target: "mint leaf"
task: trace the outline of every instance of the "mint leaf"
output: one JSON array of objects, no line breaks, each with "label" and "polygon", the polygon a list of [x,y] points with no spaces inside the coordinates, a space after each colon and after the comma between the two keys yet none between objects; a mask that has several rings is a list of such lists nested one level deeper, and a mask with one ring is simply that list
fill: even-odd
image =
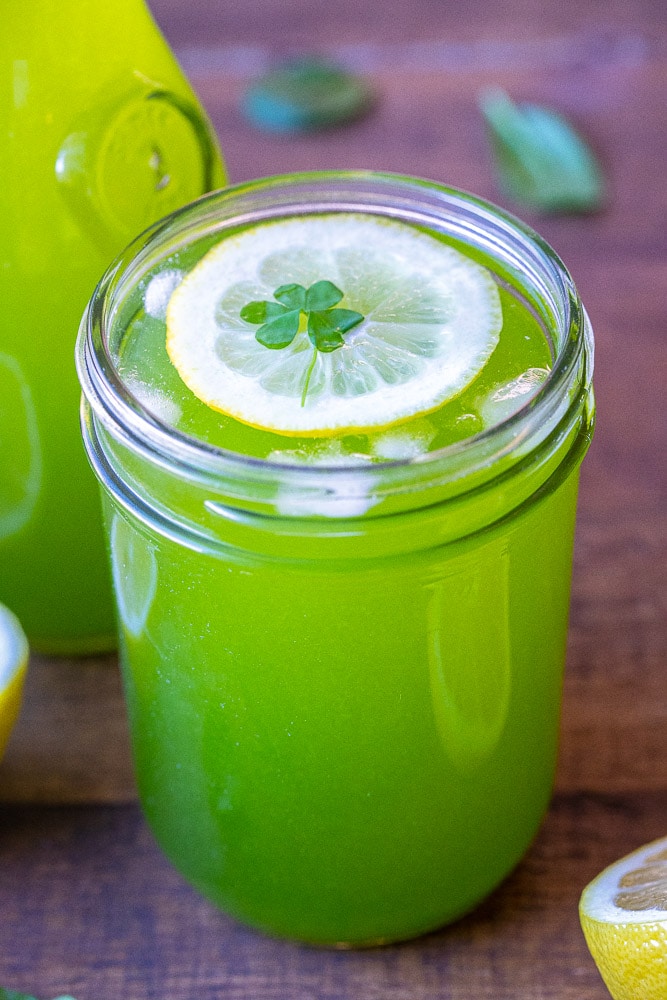
[{"label": "mint leaf", "polygon": [[335,305],[343,298],[343,292],[335,286],[332,282],[326,280],[322,280],[311,285],[306,294],[305,310],[310,311],[319,311],[326,310]]},{"label": "mint leaf", "polygon": [[311,58],[301,58],[285,62],[256,81],[247,89],[242,102],[243,111],[252,124],[264,130],[279,133],[300,132],[332,127],[357,118],[369,109],[373,102],[373,94],[364,80],[327,61]]},{"label": "mint leaf", "polygon": [[271,349],[281,349],[290,345],[294,339],[299,328],[300,316],[300,310],[286,312],[264,324],[255,334],[256,340],[264,346]]},{"label": "mint leaf", "polygon": [[481,95],[479,104],[486,123],[500,185],[511,198],[544,213],[575,213],[593,211],[603,206],[605,187],[602,171],[591,149],[565,118],[554,111],[534,104],[515,104],[503,90],[495,89]]}]

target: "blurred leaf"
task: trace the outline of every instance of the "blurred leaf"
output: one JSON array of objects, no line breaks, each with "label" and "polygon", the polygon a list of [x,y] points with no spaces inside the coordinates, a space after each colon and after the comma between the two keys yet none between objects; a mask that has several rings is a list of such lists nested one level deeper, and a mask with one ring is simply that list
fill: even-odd
[{"label": "blurred leaf", "polygon": [[[37,1000],[34,996],[11,990],[0,988],[0,1000]],[[53,1000],[74,1000],[74,998],[70,996],[61,996]]]},{"label": "blurred leaf", "polygon": [[245,115],[254,125],[267,131],[286,133],[315,130],[334,126],[358,117],[368,109],[373,101],[371,91],[363,80],[326,61],[313,58],[306,58],[287,62],[262,77],[247,89],[242,104]]},{"label": "blurred leaf", "polygon": [[487,127],[494,155],[500,185],[511,198],[544,213],[578,213],[594,211],[603,205],[605,184],[602,171],[592,151],[581,137],[563,117],[552,110],[533,104],[515,104],[503,90],[495,89],[481,95],[479,102]]}]

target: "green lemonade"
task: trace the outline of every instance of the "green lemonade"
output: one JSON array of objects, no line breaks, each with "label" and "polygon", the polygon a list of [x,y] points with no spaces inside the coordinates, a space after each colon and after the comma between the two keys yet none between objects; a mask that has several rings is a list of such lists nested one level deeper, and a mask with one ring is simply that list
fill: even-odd
[{"label": "green lemonade", "polygon": [[72,361],[73,342],[80,317],[102,272],[127,241],[160,216],[225,181],[214,139],[196,99],[141,0],[118,0],[100,5],[89,0],[33,0],[28,5],[12,0],[3,5],[0,57],[3,95],[0,99],[0,496],[0,597],[19,617],[36,649],[72,653],[112,646],[115,626],[97,490],[86,463],[79,432],[79,392]]},{"label": "green lemonade", "polygon": [[[88,339],[79,338],[79,366],[87,403],[86,444],[102,483],[120,622],[123,670],[141,801],[159,843],[185,876],[228,913],[263,930],[316,943],[358,945],[412,937],[460,916],[491,891],[523,856],[548,805],[554,772],[568,607],[578,467],[591,433],[590,356],[579,348],[576,379],[549,416],[533,416],[577,328],[564,338],[539,291],[505,258],[442,224],[399,217],[402,202],[387,214],[474,259],[495,281],[503,314],[498,343],[481,370],[458,394],[432,411],[371,430],[301,436],[252,427],[212,409],[187,388],[166,352],[168,296],[211,247],[238,229],[167,239],[156,257],[149,240],[128,256],[103,290],[108,318],[98,328],[89,312]],[[468,197],[403,179],[326,175],[294,186],[341,187],[343,204],[376,196],[445,199],[466,207]],[[90,363],[103,338],[114,361],[114,385],[129,393],[129,408],[115,424]],[[192,211],[240,215],[253,185]],[[272,195],[270,181],[257,184],[259,199]],[[488,452],[488,439],[500,433],[504,444]],[[187,230],[188,213],[173,218]]]}]

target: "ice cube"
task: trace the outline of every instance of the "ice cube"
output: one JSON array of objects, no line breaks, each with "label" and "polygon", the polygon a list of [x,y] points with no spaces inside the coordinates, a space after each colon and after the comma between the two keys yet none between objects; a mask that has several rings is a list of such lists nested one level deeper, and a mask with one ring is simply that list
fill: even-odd
[{"label": "ice cube", "polygon": [[526,403],[529,397],[534,394],[544,382],[549,374],[549,368],[532,367],[508,382],[497,386],[494,390],[480,405],[480,413],[486,425],[494,424],[508,417]]},{"label": "ice cube", "polygon": [[124,380],[127,387],[143,407],[162,422],[171,426],[176,426],[182,415],[182,410],[178,403],[159,390],[157,387],[146,384],[136,376],[127,375]]},{"label": "ice cube", "polygon": [[147,314],[158,319],[165,320],[169,301],[173,292],[183,279],[183,272],[177,269],[169,269],[156,274],[150,281],[146,289],[144,299],[144,307]]},{"label": "ice cube", "polygon": [[375,437],[371,445],[373,455],[377,458],[385,460],[407,460],[426,453],[437,431],[431,425],[423,421],[418,429],[398,428],[386,431]]},{"label": "ice cube", "polygon": [[[379,501],[371,493],[376,478],[368,474],[367,468],[371,461],[369,456],[346,452],[338,440],[322,444],[312,453],[308,454],[302,450],[275,450],[268,455],[268,461],[316,467],[347,468],[347,473],[332,473],[326,492],[314,486],[311,494],[303,490],[297,492],[287,484],[279,488],[275,501],[276,508],[280,513],[291,516],[314,515],[341,518],[361,516]],[[357,475],[354,466],[365,469],[363,474]]]}]

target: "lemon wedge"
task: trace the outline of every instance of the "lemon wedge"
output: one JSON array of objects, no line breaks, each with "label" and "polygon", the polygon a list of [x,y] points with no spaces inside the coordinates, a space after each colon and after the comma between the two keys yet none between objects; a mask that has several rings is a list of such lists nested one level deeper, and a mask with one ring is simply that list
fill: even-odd
[{"label": "lemon wedge", "polygon": [[[497,286],[489,271],[439,240],[404,223],[358,212],[295,217],[261,224],[224,239],[208,252],[172,293],[167,309],[167,352],[185,385],[204,403],[249,425],[288,435],[324,436],[388,426],[434,409],[461,392],[481,371],[497,344],[503,319]],[[293,283],[306,287],[322,281],[332,283],[344,294],[339,306],[363,316],[339,348],[326,353],[315,348],[309,339],[304,320],[289,347],[268,349],[255,338],[257,327],[239,316],[249,302],[270,301],[276,290]]]},{"label": "lemon wedge", "polygon": [[12,729],[19,712],[28,657],[28,643],[18,620],[4,605],[0,605],[0,758],[2,757]]},{"label": "lemon wedge", "polygon": [[580,920],[589,949],[614,1000],[665,1000],[667,996],[667,837],[642,847],[608,867],[585,888],[580,901]]}]

